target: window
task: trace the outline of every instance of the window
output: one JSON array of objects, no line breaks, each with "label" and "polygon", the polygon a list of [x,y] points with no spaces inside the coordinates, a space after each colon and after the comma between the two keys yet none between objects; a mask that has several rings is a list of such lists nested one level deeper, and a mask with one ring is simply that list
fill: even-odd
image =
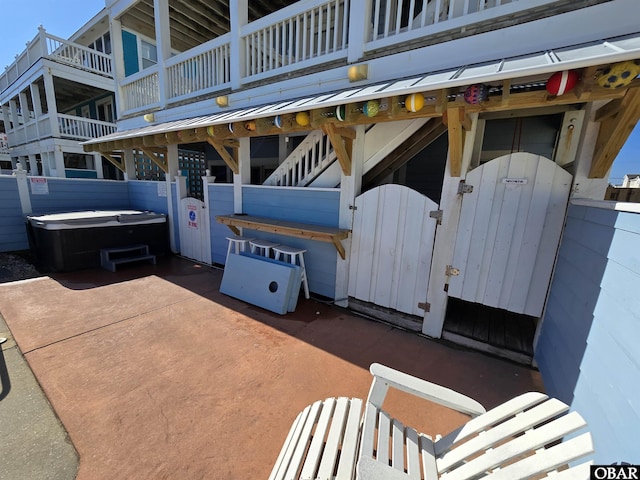
[{"label": "window", "polygon": [[157,51],[156,46],[143,40],[140,41],[141,49],[142,69],[148,68],[157,64]]}]

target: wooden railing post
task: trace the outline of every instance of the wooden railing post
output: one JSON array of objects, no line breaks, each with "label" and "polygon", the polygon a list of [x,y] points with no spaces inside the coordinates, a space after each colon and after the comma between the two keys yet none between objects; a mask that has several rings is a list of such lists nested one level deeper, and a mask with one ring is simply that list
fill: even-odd
[{"label": "wooden railing post", "polygon": [[170,17],[169,10],[169,4],[168,0],[154,0],[155,23],[156,39],[156,45],[159,69],[158,70],[158,86],[159,92],[160,108],[165,108],[167,103],[167,99],[169,95],[168,82],[166,71],[164,63],[171,57],[171,50],[170,27],[169,21]]}]

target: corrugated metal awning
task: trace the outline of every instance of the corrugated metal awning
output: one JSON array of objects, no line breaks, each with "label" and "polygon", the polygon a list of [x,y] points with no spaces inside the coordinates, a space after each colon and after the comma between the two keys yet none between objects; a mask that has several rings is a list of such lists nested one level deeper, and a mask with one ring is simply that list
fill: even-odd
[{"label": "corrugated metal awning", "polygon": [[288,101],[179,120],[118,132],[82,143],[88,146],[158,134],[205,127],[279,115],[301,111],[412,93],[435,91],[439,89],[459,87],[476,83],[484,83],[509,79],[530,79],[536,76],[540,77],[559,70],[574,69],[640,58],[640,32],[634,34],[552,50],[476,64],[438,72],[428,73],[420,76],[313,96]]}]

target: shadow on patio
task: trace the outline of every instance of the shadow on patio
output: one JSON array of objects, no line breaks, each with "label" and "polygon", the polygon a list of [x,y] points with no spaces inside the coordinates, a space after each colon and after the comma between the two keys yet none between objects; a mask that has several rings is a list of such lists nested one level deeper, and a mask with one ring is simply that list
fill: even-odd
[{"label": "shadow on patio", "polygon": [[[239,479],[267,477],[295,415],[308,403],[331,396],[366,397],[370,383],[369,364],[379,362],[468,394],[489,408],[524,391],[543,389],[538,371],[435,341],[356,316],[343,309],[301,297],[296,312],[280,316],[218,293],[222,271],[168,256],[156,266],[129,267],[115,274],[96,269],[0,285],[0,310],[26,358],[70,436],[80,456],[78,479],[167,478],[196,479]],[[435,406],[398,396],[391,397],[390,409],[397,416],[431,434],[443,432],[463,422],[466,417]]]}]

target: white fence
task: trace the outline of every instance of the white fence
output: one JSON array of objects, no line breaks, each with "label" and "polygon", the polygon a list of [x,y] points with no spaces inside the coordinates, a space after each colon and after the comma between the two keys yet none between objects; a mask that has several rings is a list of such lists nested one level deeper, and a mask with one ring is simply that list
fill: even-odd
[{"label": "white fence", "polygon": [[79,140],[86,140],[101,137],[113,133],[117,130],[116,124],[85,118],[61,114],[57,114],[60,136],[64,138],[69,138]]}]

